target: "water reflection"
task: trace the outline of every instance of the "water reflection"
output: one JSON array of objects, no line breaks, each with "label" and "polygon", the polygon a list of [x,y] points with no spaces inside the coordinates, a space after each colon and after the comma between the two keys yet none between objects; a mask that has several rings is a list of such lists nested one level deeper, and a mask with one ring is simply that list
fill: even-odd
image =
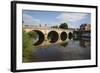
[{"label": "water reflection", "polygon": [[85,39],[81,39],[80,42],[80,46],[85,48],[90,46],[90,40]]},{"label": "water reflection", "polygon": [[40,57],[39,61],[56,61],[64,59],[62,58],[63,54],[62,49],[61,51],[60,46],[53,44],[51,45],[47,48],[38,48],[36,54],[39,58]]},{"label": "water reflection", "polygon": [[64,42],[59,45],[65,47],[68,45],[68,42]]},{"label": "water reflection", "polygon": [[36,47],[35,46],[36,51],[34,52],[33,50],[33,56],[30,60],[29,58],[29,62],[35,62],[50,61],[56,61],[71,60],[81,60],[90,59],[91,57],[91,55],[90,50],[91,52],[90,46],[91,46],[89,38],[85,38],[85,39],[69,40],[69,41],[58,44],[52,44],[48,46]]}]

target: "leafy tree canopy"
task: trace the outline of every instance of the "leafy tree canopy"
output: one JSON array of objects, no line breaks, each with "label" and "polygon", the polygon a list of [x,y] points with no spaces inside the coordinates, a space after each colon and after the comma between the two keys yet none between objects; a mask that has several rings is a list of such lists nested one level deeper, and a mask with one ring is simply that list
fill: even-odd
[{"label": "leafy tree canopy", "polygon": [[66,23],[60,23],[62,24],[58,27],[64,29],[68,29],[68,24]]}]

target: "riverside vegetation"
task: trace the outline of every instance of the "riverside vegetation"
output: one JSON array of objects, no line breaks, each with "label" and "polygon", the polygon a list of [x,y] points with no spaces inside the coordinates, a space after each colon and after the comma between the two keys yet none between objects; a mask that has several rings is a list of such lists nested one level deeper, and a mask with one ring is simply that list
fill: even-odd
[{"label": "riverside vegetation", "polygon": [[32,40],[33,38],[31,37],[36,37],[35,34],[35,32],[30,32],[28,33],[23,30],[23,61],[26,62],[27,62],[29,58],[33,56],[32,53],[34,51],[35,51],[33,44],[34,41]]}]

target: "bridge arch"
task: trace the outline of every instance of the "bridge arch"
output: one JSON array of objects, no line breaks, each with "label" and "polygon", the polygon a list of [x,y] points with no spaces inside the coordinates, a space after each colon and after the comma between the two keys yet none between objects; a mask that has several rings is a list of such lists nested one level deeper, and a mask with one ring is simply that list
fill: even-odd
[{"label": "bridge arch", "polygon": [[62,41],[65,41],[67,38],[67,34],[64,30],[62,33],[61,31],[60,37]]},{"label": "bridge arch", "polygon": [[55,31],[53,30],[49,32],[47,36],[48,39],[50,43],[54,43],[57,42],[58,38],[59,40],[59,34]]},{"label": "bridge arch", "polygon": [[68,33],[68,38],[71,39],[73,38],[73,33],[71,32]]},{"label": "bridge arch", "polygon": [[39,30],[31,30],[35,32],[36,32],[38,36],[37,39],[37,40],[34,44],[35,46],[38,45],[42,44],[44,42],[45,38],[44,34],[42,34],[44,33]]}]

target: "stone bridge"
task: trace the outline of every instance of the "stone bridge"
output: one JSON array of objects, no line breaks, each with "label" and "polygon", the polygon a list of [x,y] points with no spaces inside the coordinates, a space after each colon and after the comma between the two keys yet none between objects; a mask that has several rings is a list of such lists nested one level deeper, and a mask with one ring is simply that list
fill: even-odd
[{"label": "stone bridge", "polygon": [[33,31],[37,33],[38,35],[38,39],[35,43],[34,45],[38,46],[36,45],[40,46],[47,45],[54,43],[55,44],[63,42],[68,41],[72,39],[73,33],[74,30],[72,29],[66,29],[54,28],[40,27],[39,28],[38,27],[34,28],[24,28],[24,31],[28,32]]}]

